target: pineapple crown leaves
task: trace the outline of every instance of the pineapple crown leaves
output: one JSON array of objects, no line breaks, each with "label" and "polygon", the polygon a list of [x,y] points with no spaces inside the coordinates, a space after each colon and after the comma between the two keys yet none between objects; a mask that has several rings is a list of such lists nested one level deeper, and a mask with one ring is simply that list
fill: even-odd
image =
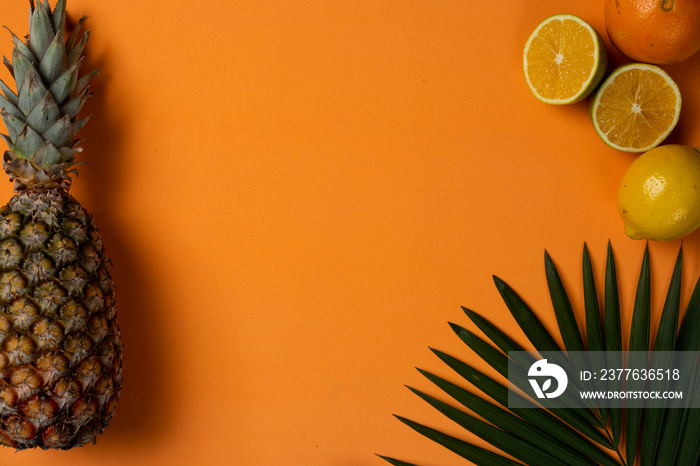
[{"label": "pineapple crown leaves", "polygon": [[[400,416],[396,417],[417,432],[477,465],[538,465],[545,464],[630,466],[639,462],[641,466],[664,465],[700,465],[700,445],[697,440],[697,432],[700,428],[700,409],[686,408],[671,409],[598,407],[545,410],[513,391],[509,386],[488,376],[458,358],[432,348],[432,352],[476,391],[469,391],[425,370],[418,371],[455,401],[454,406],[414,388],[409,389],[448,418],[510,457],[504,456],[415,421]],[[553,309],[564,348],[567,352],[590,351],[700,351],[700,279],[696,284],[681,320],[682,247],[678,254],[655,335],[650,332],[650,315],[651,271],[648,246],[644,253],[634,300],[628,345],[623,348],[616,266],[612,249],[608,242],[604,289],[597,291],[588,250],[584,243],[582,267],[585,335],[580,331],[567,294],[553,261],[545,251],[545,271]],[[450,324],[457,336],[480,358],[504,377],[508,377],[509,359],[523,369],[537,359],[512,359],[523,349],[489,320],[475,311],[463,308],[467,316],[490,342],[457,324]],[[560,349],[555,339],[543,326],[536,315],[512,288],[498,277],[494,277],[495,284],[508,309],[536,351],[554,351]],[[509,399],[515,395],[523,401],[517,406],[528,406],[536,409],[509,408]],[[411,463],[385,456],[379,457],[396,466],[417,466]],[[687,389],[696,390],[700,375],[697,371],[694,384]],[[663,433],[674,432],[670,438]]]},{"label": "pineapple crown leaves", "polygon": [[69,189],[72,174],[77,174],[75,156],[81,149],[75,135],[91,119],[92,115],[78,119],[78,115],[91,94],[89,82],[97,70],[79,77],[79,69],[83,61],[82,53],[90,36],[89,28],[81,37],[80,29],[87,17],[82,17],[68,38],[64,37],[66,14],[66,0],[58,0],[52,12],[48,0],[30,1],[29,32],[25,43],[10,31],[14,44],[11,63],[5,56],[3,61],[16,83],[16,93],[0,79],[0,114],[9,134],[0,134],[10,149],[4,153],[3,166],[6,172],[15,183],[15,191],[32,188],[45,189],[58,188]]}]

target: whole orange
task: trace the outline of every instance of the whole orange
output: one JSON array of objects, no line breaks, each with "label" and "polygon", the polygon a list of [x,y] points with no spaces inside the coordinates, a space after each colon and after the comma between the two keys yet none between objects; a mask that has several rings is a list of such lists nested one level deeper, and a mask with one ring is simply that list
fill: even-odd
[{"label": "whole orange", "polygon": [[613,45],[625,55],[636,61],[657,64],[670,64],[684,60],[700,49],[700,0],[605,0],[604,11],[607,32]]}]

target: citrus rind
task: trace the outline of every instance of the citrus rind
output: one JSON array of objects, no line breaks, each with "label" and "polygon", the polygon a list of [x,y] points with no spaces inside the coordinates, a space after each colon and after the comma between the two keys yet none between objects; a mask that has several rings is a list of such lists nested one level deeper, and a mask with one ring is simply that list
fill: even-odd
[{"label": "citrus rind", "polygon": [[[655,65],[643,63],[631,63],[616,68],[603,82],[598,88],[591,100],[590,107],[590,115],[595,131],[605,144],[619,151],[634,153],[640,153],[645,152],[659,145],[666,139],[676,126],[679,120],[682,100],[680,91],[677,85],[667,72]],[[642,146],[621,145],[613,141],[608,136],[611,131],[605,131],[601,126],[597,116],[597,112],[600,102],[609,86],[613,83],[618,76],[630,70],[637,70],[650,71],[656,74],[662,78],[674,92],[676,97],[675,104],[675,113],[673,118],[669,123],[666,129],[659,134],[653,141]]]},{"label": "citrus rind", "polygon": [[695,147],[673,144],[659,146],[637,157],[627,169],[618,188],[617,203],[618,210],[623,221],[625,234],[633,239],[646,239],[660,241],[671,241],[684,237],[700,227],[700,152]]},{"label": "citrus rind", "polygon": [[[608,62],[607,53],[602,37],[592,26],[578,16],[567,14],[558,14],[549,17],[542,21],[530,35],[525,45],[523,53],[523,67],[526,83],[535,97],[539,100],[545,103],[555,105],[562,105],[571,104],[583,100],[593,92],[602,79],[606,71]],[[532,43],[538,36],[542,29],[554,21],[565,21],[570,20],[575,22],[589,32],[594,46],[593,53],[594,62],[589,74],[575,93],[565,98],[551,98],[543,96],[537,89],[530,78],[528,58],[528,52]]]}]

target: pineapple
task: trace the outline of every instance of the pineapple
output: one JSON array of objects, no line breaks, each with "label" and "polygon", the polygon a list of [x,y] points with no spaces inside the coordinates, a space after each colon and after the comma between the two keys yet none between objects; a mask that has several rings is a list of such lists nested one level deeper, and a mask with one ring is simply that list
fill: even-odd
[{"label": "pineapple", "polygon": [[89,30],[80,36],[81,19],[69,37],[64,38],[66,1],[58,0],[52,12],[48,0],[30,1],[29,35],[24,43],[11,32],[14,43],[11,62],[5,57],[4,62],[16,82],[16,93],[0,80],[0,110],[8,135],[2,135],[9,147],[3,158],[3,166],[14,186],[15,194],[0,211],[0,443],[15,448],[67,449],[94,441],[113,417],[122,382],[122,345],[116,317],[113,282],[110,275],[110,262],[91,215],[69,193],[72,175],[77,174],[75,156],[80,150],[75,135],[91,117],[76,118],[90,94],[88,83],[95,72],[79,76],[83,50],[89,37]]}]

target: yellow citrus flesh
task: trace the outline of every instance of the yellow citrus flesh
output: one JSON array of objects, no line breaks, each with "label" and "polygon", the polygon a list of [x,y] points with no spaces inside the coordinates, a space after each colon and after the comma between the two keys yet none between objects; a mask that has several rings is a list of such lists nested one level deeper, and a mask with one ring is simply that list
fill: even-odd
[{"label": "yellow citrus flesh", "polygon": [[669,144],[657,147],[641,155],[632,163],[623,177],[618,193],[618,210],[623,220],[625,233],[632,239],[646,239],[668,241],[683,237],[700,227],[700,152],[693,147]]},{"label": "yellow citrus flesh", "polygon": [[587,23],[574,15],[560,14],[548,18],[541,22],[533,32],[526,43],[523,56],[523,65],[526,81],[536,98],[550,104],[567,104],[579,101],[590,94],[602,78],[607,66],[607,53],[600,35]]},{"label": "yellow citrus flesh", "polygon": [[645,152],[658,145],[669,135],[678,122],[681,108],[681,96],[677,85],[667,73],[657,66],[637,63],[620,66],[602,84],[591,101],[591,118],[596,131],[604,142],[615,149],[627,152]]}]

